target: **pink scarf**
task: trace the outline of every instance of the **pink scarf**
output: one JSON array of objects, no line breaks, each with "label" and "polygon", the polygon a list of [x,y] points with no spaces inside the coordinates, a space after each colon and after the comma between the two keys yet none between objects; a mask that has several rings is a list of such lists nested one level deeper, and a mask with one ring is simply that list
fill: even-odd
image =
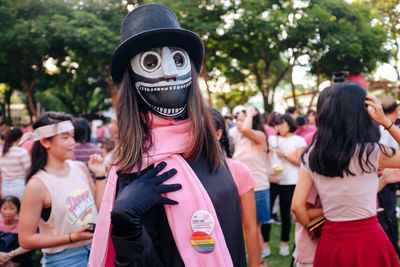
[{"label": "pink scarf", "polygon": [[[144,157],[143,169],[152,164],[156,164],[162,161],[167,163],[166,171],[174,167],[177,171],[177,174],[165,182],[166,184],[181,183],[183,189],[166,194],[166,197],[170,198],[179,202],[179,205],[166,205],[164,206],[173,237],[177,247],[185,266],[233,266],[232,260],[225,242],[224,236],[221,228],[214,208],[209,196],[196,175],[185,160],[181,156],[181,154],[188,151],[191,145],[190,124],[190,120],[179,121],[162,118],[152,115],[153,119],[152,128],[152,132],[154,144],[153,148]],[[116,168],[115,166],[111,169],[98,217],[89,260],[88,267],[94,267],[113,266],[113,258],[115,254],[110,237],[110,215],[115,197],[117,179]],[[207,254],[197,252],[191,245],[191,237],[193,233],[191,222],[192,215],[198,210],[206,210],[211,214],[215,222],[214,229],[210,234],[215,243],[215,247],[213,251]]]}]

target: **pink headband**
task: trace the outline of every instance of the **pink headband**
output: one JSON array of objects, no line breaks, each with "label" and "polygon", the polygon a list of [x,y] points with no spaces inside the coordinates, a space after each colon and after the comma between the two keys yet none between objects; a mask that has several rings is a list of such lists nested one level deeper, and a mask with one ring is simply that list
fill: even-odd
[{"label": "pink headband", "polygon": [[43,138],[46,138],[51,137],[56,135],[74,130],[74,127],[71,121],[67,120],[68,121],[64,121],[54,124],[43,126],[36,129],[32,132],[25,133],[22,137],[19,143],[20,144],[22,144],[28,140],[37,141]]}]

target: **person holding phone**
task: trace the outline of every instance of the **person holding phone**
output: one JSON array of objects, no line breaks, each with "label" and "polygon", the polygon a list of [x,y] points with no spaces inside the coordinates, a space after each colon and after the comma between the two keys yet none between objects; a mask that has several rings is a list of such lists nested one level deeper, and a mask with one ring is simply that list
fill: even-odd
[{"label": "person holding phone", "polygon": [[32,164],[26,180],[27,184],[22,201],[19,228],[19,240],[21,247],[29,249],[41,249],[44,254],[44,267],[61,266],[86,266],[89,256],[91,240],[93,233],[89,232],[90,228],[88,224],[96,222],[97,212],[105,185],[105,169],[102,163],[102,159],[97,156],[92,157],[89,161],[89,165],[96,176],[96,187],[94,184],[84,163],[72,160],[75,142],[74,137],[74,127],[71,117],[63,113],[47,112],[33,124],[34,131],[30,137],[34,142],[32,150]]}]

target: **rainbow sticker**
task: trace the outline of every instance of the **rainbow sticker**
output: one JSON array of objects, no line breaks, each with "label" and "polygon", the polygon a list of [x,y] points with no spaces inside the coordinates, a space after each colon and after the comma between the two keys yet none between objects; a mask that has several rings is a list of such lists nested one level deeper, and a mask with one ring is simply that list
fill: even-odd
[{"label": "rainbow sticker", "polygon": [[196,249],[195,250],[201,253],[205,253],[205,254],[209,253],[213,251],[215,246],[214,241],[211,236],[206,233],[201,231],[197,231],[192,234],[191,241],[192,246]]}]

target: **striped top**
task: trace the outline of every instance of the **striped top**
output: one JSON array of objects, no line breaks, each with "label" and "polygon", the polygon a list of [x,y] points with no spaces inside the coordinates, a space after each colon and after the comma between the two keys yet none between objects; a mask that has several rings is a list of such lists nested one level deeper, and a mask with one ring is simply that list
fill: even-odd
[{"label": "striped top", "polygon": [[31,159],[29,154],[27,150],[23,148],[16,146],[12,146],[9,150],[4,156],[0,156],[0,169],[1,175],[4,180],[10,179],[25,178],[29,169],[31,165]]},{"label": "striped top", "polygon": [[[90,158],[90,155],[94,154],[98,154],[102,155],[102,150],[96,144],[89,142],[88,142],[84,144],[78,143],[77,142],[75,146],[73,160],[75,160],[80,161],[84,163],[88,166],[88,162]],[[91,171],[89,170],[90,175],[94,182],[95,182],[95,174]]]}]

